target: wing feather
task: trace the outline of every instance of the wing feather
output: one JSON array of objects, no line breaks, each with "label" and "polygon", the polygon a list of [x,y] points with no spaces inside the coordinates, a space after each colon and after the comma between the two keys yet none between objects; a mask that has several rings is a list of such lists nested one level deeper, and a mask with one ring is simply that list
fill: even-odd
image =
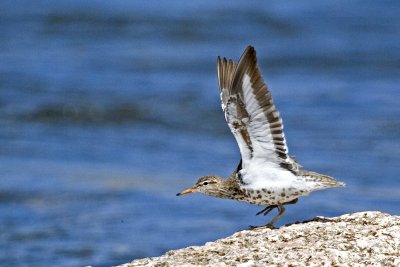
[{"label": "wing feather", "polygon": [[283,129],[282,119],[273,102],[272,96],[263,79],[257,64],[256,52],[253,47],[248,46],[238,62],[237,66],[232,60],[222,59],[219,56],[217,60],[218,74],[218,79],[221,97],[222,107],[227,122],[238,144],[242,158],[242,165],[244,169],[253,160],[281,166],[293,172],[298,171],[299,165],[289,156]]}]

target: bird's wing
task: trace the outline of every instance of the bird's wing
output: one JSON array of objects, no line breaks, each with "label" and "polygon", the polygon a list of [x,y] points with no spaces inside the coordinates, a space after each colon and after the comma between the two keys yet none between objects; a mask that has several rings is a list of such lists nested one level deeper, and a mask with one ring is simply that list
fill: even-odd
[{"label": "bird's wing", "polygon": [[282,120],[274,104],[270,93],[264,82],[257,64],[256,53],[253,47],[249,46],[244,52],[237,65],[231,60],[217,58],[218,77],[222,106],[226,120],[238,144],[242,158],[242,165],[244,169],[253,160],[279,166],[284,167],[293,172],[300,166],[289,156],[283,131],[283,127]]}]

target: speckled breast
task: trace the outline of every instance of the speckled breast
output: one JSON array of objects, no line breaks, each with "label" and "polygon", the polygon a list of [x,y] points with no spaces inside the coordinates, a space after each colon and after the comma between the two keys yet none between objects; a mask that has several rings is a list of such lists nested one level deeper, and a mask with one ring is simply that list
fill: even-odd
[{"label": "speckled breast", "polygon": [[298,197],[307,193],[302,190],[297,190],[294,188],[290,188],[284,189],[286,188],[276,190],[272,189],[260,189],[258,190],[241,188],[242,194],[238,194],[234,196],[235,200],[241,201],[256,205],[272,205],[281,204],[292,201]]}]

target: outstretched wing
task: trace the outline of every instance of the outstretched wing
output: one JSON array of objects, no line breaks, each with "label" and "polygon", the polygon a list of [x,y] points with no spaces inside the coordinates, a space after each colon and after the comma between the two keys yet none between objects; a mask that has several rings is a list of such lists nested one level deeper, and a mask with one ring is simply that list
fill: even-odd
[{"label": "outstretched wing", "polygon": [[274,104],[270,93],[264,82],[257,64],[256,53],[253,47],[248,46],[239,61],[237,65],[231,60],[217,58],[218,73],[218,77],[222,106],[226,120],[238,144],[242,158],[242,165],[244,169],[250,162],[254,160],[284,167],[293,172],[297,171],[299,166],[288,154],[288,150],[284,136],[282,120]]}]

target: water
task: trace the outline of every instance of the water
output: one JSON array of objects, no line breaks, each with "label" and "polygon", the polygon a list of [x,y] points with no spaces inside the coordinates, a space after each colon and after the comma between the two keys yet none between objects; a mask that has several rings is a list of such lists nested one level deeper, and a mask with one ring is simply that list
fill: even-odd
[{"label": "water", "polygon": [[332,216],[363,210],[377,210],[399,214],[400,106],[400,1],[315,1],[282,3],[273,0],[262,5],[246,1],[191,2],[163,1],[132,2],[128,1],[5,1],[0,3],[0,265],[19,266],[109,266],[148,256],[156,256],[168,250],[206,242],[229,235],[250,225],[261,225],[269,219],[253,216],[260,208],[245,204],[193,195],[177,198],[175,194],[195,182],[198,177],[209,174],[230,175],[239,159],[237,146],[225,123],[219,102],[215,63],[217,55],[238,58],[249,43],[256,47],[262,71],[283,117],[290,152],[307,168],[334,176],[347,183],[348,187],[317,192],[290,207],[278,225],[311,218],[317,215]]}]

